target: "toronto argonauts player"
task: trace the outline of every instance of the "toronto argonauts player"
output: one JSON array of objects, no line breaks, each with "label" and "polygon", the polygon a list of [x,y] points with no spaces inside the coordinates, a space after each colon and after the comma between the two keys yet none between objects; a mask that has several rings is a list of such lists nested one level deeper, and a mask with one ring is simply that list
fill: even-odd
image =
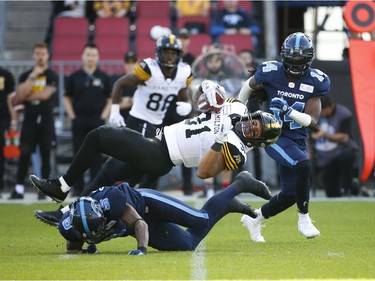
[{"label": "toronto argonauts player", "polygon": [[[268,200],[271,196],[268,188],[264,183],[257,180],[248,172],[240,172],[231,185],[208,200],[200,210],[194,208],[174,198],[152,189],[141,188],[135,189],[124,182],[118,186],[105,186],[93,192],[88,197],[80,197],[70,205],[70,210],[63,215],[58,223],[58,227],[61,234],[67,241],[67,253],[80,253],[85,251],[81,248],[86,241],[89,245],[87,251],[92,253],[96,251],[95,244],[118,237],[133,236],[137,239],[137,249],[130,251],[128,255],[146,255],[148,246],[164,251],[181,251],[194,250],[216,223],[229,212],[244,212],[255,218],[256,214],[250,206],[244,205],[246,210],[233,210],[232,201],[234,197],[243,192],[251,193]],[[185,226],[186,230],[179,226]],[[40,219],[36,210],[36,215]]]},{"label": "toronto argonauts player", "polygon": [[319,230],[313,225],[308,213],[309,203],[309,184],[312,168],[306,148],[306,141],[308,134],[308,127],[317,123],[321,110],[320,96],[328,95],[330,88],[330,79],[326,74],[319,70],[311,67],[315,52],[313,43],[307,35],[299,32],[289,35],[285,40],[281,48],[281,62],[269,61],[260,64],[254,75],[245,82],[239,94],[239,98],[243,103],[252,98],[253,91],[263,90],[267,107],[277,115],[282,125],[282,134],[276,143],[266,148],[267,154],[278,162],[281,186],[281,192],[275,196],[258,210],[259,214],[256,220],[244,215],[241,220],[250,232],[251,240],[257,242],[265,242],[264,238],[261,233],[261,224],[263,220],[274,216],[297,203],[298,211],[298,229],[306,238],[312,238],[320,235]]}]

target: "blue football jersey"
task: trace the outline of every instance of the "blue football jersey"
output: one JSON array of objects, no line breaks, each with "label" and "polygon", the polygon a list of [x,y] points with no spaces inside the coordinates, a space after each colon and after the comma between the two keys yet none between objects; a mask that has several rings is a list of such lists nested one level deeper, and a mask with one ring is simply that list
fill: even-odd
[{"label": "blue football jersey", "polygon": [[[106,232],[103,236],[100,242],[109,240],[116,237],[132,235],[134,233],[133,229],[128,229],[126,225],[122,222],[120,218],[124,211],[126,204],[130,205],[138,212],[140,216],[144,216],[145,205],[144,200],[140,193],[131,187],[127,183],[123,183],[118,186],[108,186],[102,187],[92,192],[89,196],[98,201],[103,211],[105,217],[107,221]],[[69,218],[70,212],[66,212],[60,221],[59,226],[59,230],[62,236],[67,240],[73,242],[80,240],[73,229]]]},{"label": "blue football jersey", "polygon": [[[287,75],[281,62],[275,61],[267,61],[259,65],[255,74],[255,80],[257,84],[262,84],[267,94],[267,108],[269,108],[270,101],[275,97],[280,97],[287,101],[289,105],[295,110],[302,112],[304,112],[306,103],[309,98],[328,95],[330,90],[330,79],[325,73],[317,69],[312,68],[308,68],[305,73],[294,82],[289,82]],[[308,128],[304,127],[289,117],[280,113],[280,117],[283,122],[282,131],[282,135],[286,136],[293,139],[305,139],[308,134]]]}]

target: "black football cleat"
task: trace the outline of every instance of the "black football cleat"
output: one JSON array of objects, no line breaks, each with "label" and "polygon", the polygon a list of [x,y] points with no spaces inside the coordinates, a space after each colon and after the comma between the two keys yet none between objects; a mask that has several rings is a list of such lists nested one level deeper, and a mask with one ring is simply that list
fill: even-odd
[{"label": "black football cleat", "polygon": [[243,171],[238,174],[235,178],[231,185],[235,188],[240,192],[252,193],[253,194],[267,200],[271,199],[272,196],[270,191],[267,185],[263,182],[256,179],[252,176],[252,174],[247,171]]},{"label": "black football cleat", "polygon": [[60,205],[60,206],[57,210],[53,211],[44,211],[38,210],[34,211],[34,214],[37,219],[49,225],[54,227],[58,227],[60,219],[62,218],[63,214],[60,210],[64,207]]},{"label": "black football cleat", "polygon": [[64,193],[61,189],[61,185],[58,179],[41,179],[34,175],[30,175],[29,179],[34,188],[40,193],[47,196],[51,198],[55,201],[59,203],[63,202],[66,198],[68,194],[68,192]]},{"label": "black football cleat", "polygon": [[258,215],[252,207],[242,202],[235,197],[228,203],[228,204],[225,209],[225,212],[228,213],[240,213],[245,214],[253,218],[256,218]]},{"label": "black football cleat", "polygon": [[21,193],[16,192],[16,190],[13,190],[9,198],[7,199],[10,200],[24,199],[24,194],[19,194]]}]

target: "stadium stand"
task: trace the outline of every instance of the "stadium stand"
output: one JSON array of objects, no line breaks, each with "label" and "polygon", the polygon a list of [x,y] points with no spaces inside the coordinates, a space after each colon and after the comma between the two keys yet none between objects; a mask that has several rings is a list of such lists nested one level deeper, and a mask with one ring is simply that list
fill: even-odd
[{"label": "stadium stand", "polygon": [[179,29],[184,27],[191,31],[193,33],[195,33],[194,27],[198,27],[203,28],[203,32],[201,29],[199,33],[207,33],[209,32],[210,22],[210,17],[196,16],[185,16],[183,17],[179,17],[177,20],[177,28]]},{"label": "stadium stand", "polygon": [[143,59],[149,57],[154,57],[154,48],[155,42],[150,35],[150,31],[152,27],[157,25],[170,28],[170,17],[162,18],[155,17],[153,18],[147,18],[143,17],[137,19],[136,24],[136,36],[135,40],[136,49],[139,59]]},{"label": "stadium stand", "polygon": [[253,50],[253,43],[251,35],[241,34],[232,34],[234,35],[222,34],[219,39],[221,44],[230,47],[232,46],[232,50],[237,53],[243,49],[248,49]]},{"label": "stadium stand", "polygon": [[101,60],[121,60],[125,52],[129,50],[130,33],[130,29],[129,20],[126,18],[98,18],[95,23],[95,38],[94,42],[98,45],[100,52],[100,56]]},{"label": "stadium stand", "polygon": [[52,59],[56,61],[61,60],[80,60],[82,50],[84,45],[87,43],[89,34],[88,22],[86,18],[79,18],[61,17],[57,17],[54,22],[54,33],[51,52],[52,54]]},{"label": "stadium stand", "polygon": [[202,52],[203,47],[206,46],[210,45],[212,43],[212,39],[210,35],[208,34],[193,34],[195,35],[190,35],[190,39],[189,52],[193,54],[196,57],[198,57]]}]

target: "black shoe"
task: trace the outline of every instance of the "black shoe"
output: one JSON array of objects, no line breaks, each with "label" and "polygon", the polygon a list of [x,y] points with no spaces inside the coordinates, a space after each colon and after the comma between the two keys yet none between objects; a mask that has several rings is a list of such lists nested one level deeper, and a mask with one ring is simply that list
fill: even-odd
[{"label": "black shoe", "polygon": [[230,203],[226,206],[225,211],[227,213],[240,213],[245,214],[253,218],[256,218],[258,215],[252,207],[242,202],[235,197],[229,202]]},{"label": "black shoe", "polygon": [[267,200],[271,199],[272,196],[270,191],[267,185],[263,182],[256,179],[252,176],[252,174],[247,171],[243,171],[238,174],[231,185],[235,187],[239,192],[244,192],[251,193],[262,198]]},{"label": "black shoe", "polygon": [[34,214],[36,218],[45,223],[51,226],[58,227],[60,219],[62,218],[63,214],[60,210],[64,207],[61,205],[60,206],[57,210],[53,211],[44,211],[38,210],[34,211]]},{"label": "black shoe", "polygon": [[59,203],[63,202],[66,198],[68,194],[68,192],[63,193],[60,187],[61,187],[61,185],[58,179],[42,179],[32,174],[29,178],[31,183],[36,190],[42,194],[47,196],[51,198],[55,201]]},{"label": "black shoe", "polygon": [[46,196],[40,193],[38,193],[38,200],[45,200],[46,198]]},{"label": "black shoe", "polygon": [[18,199],[23,199],[24,197],[24,195],[19,193],[14,190],[13,190],[9,198],[7,199],[11,200]]}]

